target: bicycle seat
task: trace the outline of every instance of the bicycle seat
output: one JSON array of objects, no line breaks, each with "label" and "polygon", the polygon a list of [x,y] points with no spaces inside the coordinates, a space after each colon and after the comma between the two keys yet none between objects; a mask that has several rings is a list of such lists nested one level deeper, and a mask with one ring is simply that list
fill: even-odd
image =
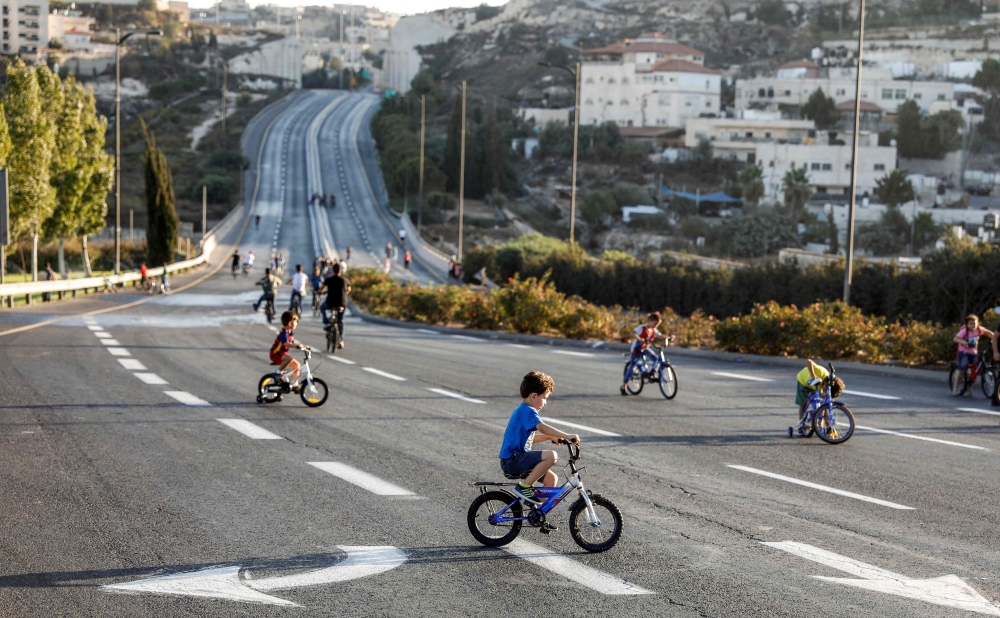
[{"label": "bicycle seat", "polygon": [[514,480],[522,480],[529,475],[531,471],[530,470],[520,474],[510,474],[506,472],[502,472],[507,479]]},{"label": "bicycle seat", "polygon": [[272,366],[278,366],[281,364],[272,361],[270,364]]}]

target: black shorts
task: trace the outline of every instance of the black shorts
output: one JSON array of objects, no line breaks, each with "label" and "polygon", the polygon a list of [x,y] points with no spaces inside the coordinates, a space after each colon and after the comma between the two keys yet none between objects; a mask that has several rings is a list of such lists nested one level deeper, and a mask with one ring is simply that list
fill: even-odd
[{"label": "black shorts", "polygon": [[519,451],[510,457],[505,459],[500,459],[500,465],[503,472],[507,475],[521,478],[525,478],[542,460],[542,451]]}]

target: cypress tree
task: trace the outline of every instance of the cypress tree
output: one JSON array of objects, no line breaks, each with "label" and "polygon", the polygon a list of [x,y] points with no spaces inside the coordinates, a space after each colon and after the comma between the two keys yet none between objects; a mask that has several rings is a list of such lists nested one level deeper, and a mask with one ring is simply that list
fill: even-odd
[{"label": "cypress tree", "polygon": [[142,157],[144,171],[147,208],[147,259],[150,266],[160,266],[172,262],[177,240],[178,220],[174,206],[175,201],[171,175],[165,155],[156,147],[154,134],[148,131],[144,121],[140,120],[146,147]]},{"label": "cypress tree", "polygon": [[456,96],[453,106],[452,114],[450,118],[447,130],[447,139],[443,159],[443,170],[446,176],[446,191],[451,192],[458,191],[461,170],[460,166],[461,160],[461,127],[462,119],[461,100]]}]

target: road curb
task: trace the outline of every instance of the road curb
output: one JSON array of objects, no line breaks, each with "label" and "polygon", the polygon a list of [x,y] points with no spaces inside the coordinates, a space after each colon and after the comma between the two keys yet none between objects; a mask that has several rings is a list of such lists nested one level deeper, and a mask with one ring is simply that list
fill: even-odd
[{"label": "road curb", "polygon": [[[360,310],[354,302],[349,301],[351,312],[366,322],[410,329],[431,329],[443,334],[480,337],[488,340],[559,347],[628,352],[630,344],[587,340],[576,340],[515,333],[449,327],[397,320],[368,314]],[[709,350],[678,348],[669,348],[669,356],[689,357],[742,364],[748,364],[800,368],[805,365],[803,359],[790,357],[777,357]],[[943,371],[866,364],[853,362],[840,361],[834,363],[838,373],[891,377],[930,381],[947,381],[947,373]]]}]

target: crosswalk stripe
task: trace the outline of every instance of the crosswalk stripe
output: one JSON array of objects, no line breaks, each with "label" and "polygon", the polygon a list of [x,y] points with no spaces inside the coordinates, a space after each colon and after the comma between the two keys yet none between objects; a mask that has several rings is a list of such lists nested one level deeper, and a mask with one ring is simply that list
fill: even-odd
[{"label": "crosswalk stripe", "polygon": [[164,385],[169,383],[166,380],[154,373],[137,373],[132,374],[134,375],[146,384],[155,385]]},{"label": "crosswalk stripe", "polygon": [[122,358],[117,360],[121,363],[124,368],[131,370],[145,371],[147,369],[143,363],[136,359],[126,358]]},{"label": "crosswalk stripe", "polygon": [[522,539],[517,539],[501,548],[513,555],[605,595],[639,595],[656,594],[650,591],[612,575],[577,562],[563,555]]}]

